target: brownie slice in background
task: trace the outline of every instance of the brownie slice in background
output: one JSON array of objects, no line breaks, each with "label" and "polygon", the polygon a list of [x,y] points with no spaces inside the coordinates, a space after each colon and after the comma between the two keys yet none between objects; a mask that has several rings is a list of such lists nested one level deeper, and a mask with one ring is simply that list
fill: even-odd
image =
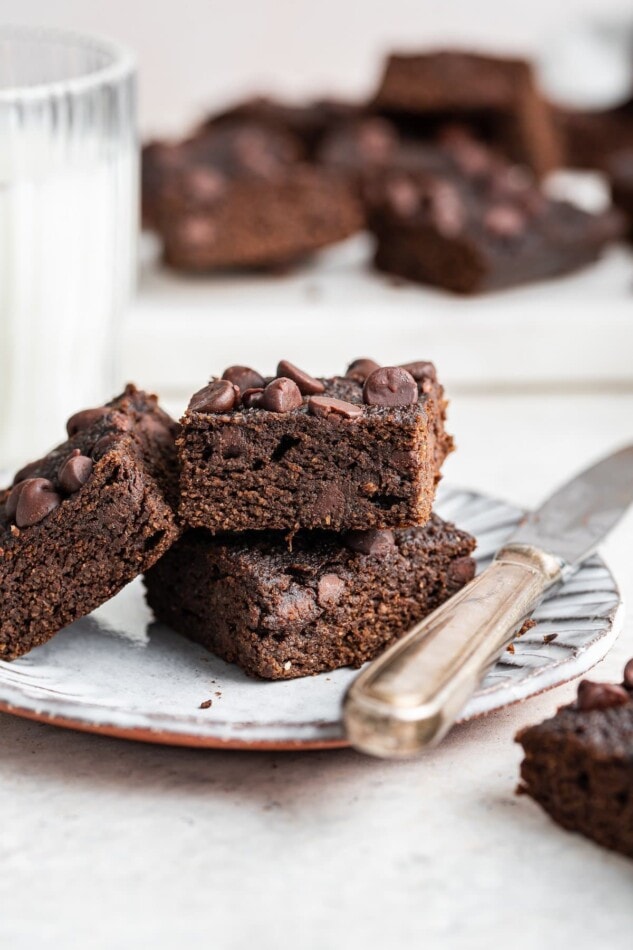
[{"label": "brownie slice in background", "polygon": [[95,609],[160,558],[180,534],[174,510],[178,496],[174,421],[158,407],[156,399],[130,385],[123,394],[105,406],[79,412],[68,421],[68,440],[41,459],[18,471],[13,486],[0,494],[0,659],[13,659],[46,642],[62,628]]},{"label": "brownie slice in background", "polygon": [[625,229],[624,217],[614,210],[592,215],[567,202],[548,199],[525,168],[507,163],[501,156],[465,134],[462,129],[447,129],[437,145],[438,157],[434,171],[429,159],[430,148],[411,147],[400,152],[399,160],[371,187],[368,215],[369,226],[376,239],[375,266],[383,271],[421,283],[431,284],[456,293],[469,294],[505,288],[574,271],[597,259],[608,244],[621,237]]},{"label": "brownie slice in background", "polygon": [[474,576],[474,562],[470,556],[476,542],[469,535],[433,516],[426,526],[396,531],[360,531],[341,536],[330,532],[303,532],[294,537],[291,549],[281,534],[261,533],[214,537],[203,531],[187,532],[145,577],[148,601],[157,619],[250,674],[269,679],[287,679],[331,670],[343,666],[358,666],[373,658]]},{"label": "brownie slice in background", "polygon": [[633,148],[615,153],[607,164],[606,169],[610,184],[612,198],[614,205],[620,209],[626,215],[628,226],[628,233],[629,239],[633,238]]},{"label": "brownie slice in background", "polygon": [[553,116],[553,111],[539,90],[531,65],[526,60],[499,57],[457,50],[411,54],[394,54],[388,57],[372,107],[395,121],[407,133],[419,138],[432,136],[441,126],[455,122],[465,124],[473,134],[498,148],[513,161],[528,166],[539,177],[562,165],[562,144]]},{"label": "brownie slice in background", "polygon": [[623,685],[581,681],[575,704],[560,709],[553,718],[522,731],[517,738],[524,750],[519,791],[528,794],[548,812],[552,818],[566,829],[579,832],[606,847],[633,857],[633,660],[627,664]]},{"label": "brownie slice in background", "polygon": [[615,154],[621,151],[633,148],[633,98],[619,106],[605,110],[584,111],[555,107],[555,117],[563,137],[565,165],[572,168],[606,170]]},{"label": "brownie slice in background", "polygon": [[250,121],[235,120],[202,131],[183,143],[151,143],[143,150],[143,220],[162,238],[165,262],[178,270],[193,272],[241,268],[272,268],[299,261],[318,249],[337,242],[358,231],[363,225],[362,209],[344,174],[302,161],[302,143],[291,134]]},{"label": "brownie slice in background", "polygon": [[430,515],[441,466],[453,445],[444,428],[446,401],[432,363],[420,362],[401,367],[382,367],[370,360],[356,360],[344,376],[318,380],[284,360],[279,363],[276,377],[266,379],[247,367],[232,367],[193,396],[181,422],[178,449],[181,466],[181,516],[191,527],[205,527],[214,532],[272,529],[293,532],[300,528],[360,529],[398,527],[424,523]]}]

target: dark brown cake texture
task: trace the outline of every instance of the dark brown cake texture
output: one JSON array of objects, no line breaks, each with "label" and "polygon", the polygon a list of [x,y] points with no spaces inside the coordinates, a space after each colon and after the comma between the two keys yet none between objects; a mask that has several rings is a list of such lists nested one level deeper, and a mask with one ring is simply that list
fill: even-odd
[{"label": "dark brown cake texture", "polygon": [[175,423],[158,407],[156,398],[129,385],[123,394],[105,406],[82,411],[68,419],[68,439],[43,458],[23,468],[16,476],[13,485],[0,493],[0,658],[13,659],[50,639],[59,630],[98,607],[158,559],[179,535],[175,509],[177,490]]},{"label": "dark brown cake texture", "polygon": [[231,663],[237,663],[246,673],[268,679],[288,679],[361,664],[373,658],[472,578],[475,564],[470,556],[476,542],[468,535],[434,516],[424,527],[394,531],[354,531],[347,535],[316,531],[299,533],[289,548],[286,538],[278,533],[252,533],[214,537],[203,531],[188,531],[145,576],[148,601],[157,619]]},{"label": "dark brown cake texture", "polygon": [[339,172],[302,161],[302,143],[290,134],[250,122],[237,120],[201,131],[187,141],[173,144],[156,142],[145,147],[143,154],[143,217],[146,224],[154,228],[162,239],[165,262],[180,270],[199,272],[219,269],[276,267],[301,260],[316,250],[339,241],[358,231],[363,225],[362,209],[346,177]]},{"label": "dark brown cake texture", "polygon": [[457,122],[467,125],[476,136],[497,147],[513,161],[528,166],[539,177],[562,164],[562,144],[551,109],[538,88],[532,67],[527,61],[458,50],[442,50],[419,53],[395,54],[388,57],[373,107],[396,121],[410,136],[427,137],[447,123]]},{"label": "dark brown cake texture", "polygon": [[603,846],[633,857],[633,660],[626,665],[623,684],[598,683],[587,680],[580,682],[576,703],[559,710],[553,718],[520,732],[517,739],[526,754],[520,769],[522,782],[518,790],[529,795],[545,809],[555,821],[568,830],[580,832]]},{"label": "dark brown cake texture", "polygon": [[622,236],[625,226],[623,217],[615,210],[592,215],[566,202],[548,199],[525,169],[508,163],[498,154],[476,141],[460,128],[446,129],[433,157],[433,150],[411,147],[400,151],[398,163],[372,186],[369,225],[376,238],[375,266],[380,270],[421,283],[431,284],[456,293],[471,294],[504,288],[571,272],[596,260],[608,243]]},{"label": "dark brown cake texture", "polygon": [[360,359],[352,362],[345,376],[324,379],[312,377],[286,360],[279,362],[276,377],[265,379],[250,367],[231,367],[193,396],[183,418],[177,443],[181,467],[181,515],[189,525],[217,532],[272,529],[293,532],[301,528],[323,528],[335,530],[400,527],[424,523],[430,515],[441,466],[453,443],[444,430],[446,402],[433,365],[427,362],[410,363],[403,367],[381,367],[372,360]]}]

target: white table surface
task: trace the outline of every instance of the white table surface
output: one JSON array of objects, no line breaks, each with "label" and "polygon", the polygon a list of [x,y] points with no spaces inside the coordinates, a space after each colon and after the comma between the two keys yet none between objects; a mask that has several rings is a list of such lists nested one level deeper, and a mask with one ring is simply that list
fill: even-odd
[{"label": "white table surface", "polygon": [[[215,947],[221,950],[359,948],[560,948],[630,950],[633,919],[633,864],[555,826],[529,799],[514,795],[521,752],[512,739],[519,727],[540,720],[573,695],[572,685],[456,730],[439,750],[409,763],[382,763],[349,751],[297,754],[236,754],[155,747],[77,734],[0,715],[0,946],[12,950]],[[558,480],[593,456],[633,437],[633,394],[535,395],[456,395],[450,420],[461,447],[447,465],[447,478],[529,505],[534,503]],[[632,593],[633,515],[618,527],[605,549],[630,601]],[[619,642],[595,675],[618,678],[626,656],[633,654],[633,625],[630,616]]]}]

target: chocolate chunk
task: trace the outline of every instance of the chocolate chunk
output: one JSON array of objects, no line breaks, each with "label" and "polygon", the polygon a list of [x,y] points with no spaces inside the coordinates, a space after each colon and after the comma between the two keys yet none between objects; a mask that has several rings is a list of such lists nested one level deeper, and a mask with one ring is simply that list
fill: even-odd
[{"label": "chocolate chunk", "polygon": [[183,176],[183,188],[186,199],[197,204],[209,205],[218,201],[225,193],[227,186],[226,178],[216,169],[203,166],[197,166],[187,170],[186,175]]},{"label": "chocolate chunk", "polygon": [[247,390],[256,389],[263,389],[265,382],[264,378],[256,371],[249,367],[236,365],[228,367],[222,375],[222,379],[227,380],[239,388],[242,394]]},{"label": "chocolate chunk", "polygon": [[303,395],[310,395],[323,393],[325,389],[324,384],[319,380],[313,377],[286,360],[281,360],[277,367],[277,377],[284,378],[288,378],[294,381]]},{"label": "chocolate chunk", "polygon": [[577,705],[580,710],[587,711],[601,710],[622,705],[631,701],[629,694],[622,686],[608,683],[599,683],[587,680],[582,680],[578,687]]},{"label": "chocolate chunk", "polygon": [[30,527],[41,521],[61,504],[61,499],[54,489],[53,485],[49,480],[41,478],[32,478],[21,483],[21,489],[18,497],[15,515],[15,522],[18,528]]},{"label": "chocolate chunk", "polygon": [[458,558],[452,561],[448,569],[448,576],[451,581],[458,583],[462,586],[470,581],[474,577],[475,571],[475,563],[471,557]]},{"label": "chocolate chunk", "polygon": [[224,413],[232,410],[239,398],[239,389],[230,381],[226,379],[222,379],[213,381],[193,395],[189,403],[188,410],[193,411],[211,413]]},{"label": "chocolate chunk", "polygon": [[401,364],[401,368],[405,369],[418,383],[426,379],[434,381],[437,379],[436,369],[433,363],[428,361],[416,361],[405,364]]},{"label": "chocolate chunk", "polygon": [[330,573],[322,576],[318,583],[317,596],[317,600],[320,606],[325,608],[333,606],[339,601],[345,589],[345,582],[336,574]]},{"label": "chocolate chunk", "polygon": [[14,521],[17,509],[18,502],[21,492],[26,484],[26,480],[22,480],[15,483],[5,502],[5,513],[8,520]]},{"label": "chocolate chunk", "polygon": [[262,408],[266,409],[273,412],[284,413],[300,407],[303,401],[300,390],[295,381],[286,377],[282,377],[274,380],[265,387],[262,397]]},{"label": "chocolate chunk", "polygon": [[479,143],[470,136],[467,130],[456,127],[444,129],[441,139],[444,149],[449,153],[459,170],[469,177],[476,178],[487,176],[494,168],[493,155],[485,146]]},{"label": "chocolate chunk", "polygon": [[360,358],[351,362],[346,370],[345,377],[362,383],[371,373],[380,368],[380,364],[368,358]]},{"label": "chocolate chunk", "polygon": [[336,398],[324,396],[311,396],[308,401],[308,411],[315,416],[322,418],[326,418],[332,415],[337,415],[349,419],[358,418],[362,413],[362,407]]},{"label": "chocolate chunk", "polygon": [[484,216],[484,226],[488,232],[496,237],[505,238],[515,238],[521,235],[525,229],[525,218],[519,209],[509,205],[497,205],[489,209]]},{"label": "chocolate chunk", "polygon": [[83,455],[77,448],[71,455],[61,466],[58,473],[58,480],[61,487],[67,493],[72,494],[78,491],[89,479],[92,473],[93,467],[93,463],[92,459]]},{"label": "chocolate chunk", "polygon": [[68,421],[66,426],[69,437],[72,437],[79,432],[89,428],[97,422],[105,417],[111,410],[106,407],[98,407],[98,408],[83,410],[71,416]]},{"label": "chocolate chunk", "polygon": [[395,547],[395,537],[393,531],[387,530],[370,529],[368,530],[354,530],[345,533],[343,540],[347,547],[354,551],[365,555],[376,556],[384,556],[392,552]]},{"label": "chocolate chunk", "polygon": [[421,195],[420,190],[414,182],[407,178],[403,177],[393,178],[388,180],[385,187],[386,198],[391,209],[399,218],[411,218],[419,210],[421,203]]},{"label": "chocolate chunk", "polygon": [[242,394],[242,405],[246,408],[260,408],[262,405],[262,400],[264,389],[259,387],[257,388],[250,388],[245,390]]},{"label": "chocolate chunk", "polygon": [[449,182],[438,180],[430,187],[425,197],[431,219],[438,232],[445,237],[454,237],[460,233],[464,227],[466,214],[463,202],[457,189]]},{"label": "chocolate chunk", "polygon": [[400,367],[382,367],[369,375],[365,382],[363,390],[363,397],[366,404],[375,406],[398,407],[411,405],[416,403],[418,399],[418,389],[416,381],[408,371]]},{"label": "chocolate chunk", "polygon": [[624,685],[630,689],[633,689],[633,659],[630,659],[626,665],[624,671]]},{"label": "chocolate chunk", "polygon": [[22,467],[16,474],[13,481],[13,485],[17,485],[18,483],[35,476],[39,470],[44,460],[43,459],[39,459]]},{"label": "chocolate chunk", "polygon": [[312,504],[312,513],[320,522],[326,525],[330,525],[333,517],[339,522],[345,510],[346,502],[344,493],[336,484],[328,483],[324,483],[319,490]]}]

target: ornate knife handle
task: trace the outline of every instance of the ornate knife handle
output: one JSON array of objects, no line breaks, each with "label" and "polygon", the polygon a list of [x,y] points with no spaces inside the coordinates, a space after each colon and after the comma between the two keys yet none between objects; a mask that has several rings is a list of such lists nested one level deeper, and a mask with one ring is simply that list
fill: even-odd
[{"label": "ornate knife handle", "polygon": [[392,646],[355,679],[345,696],[343,713],[348,739],[357,750],[385,758],[404,758],[438,743],[449,730],[490,667],[512,640],[521,624],[539,602],[547,590],[562,579],[562,564],[558,559],[528,545],[509,544],[498,552],[492,565]]}]

